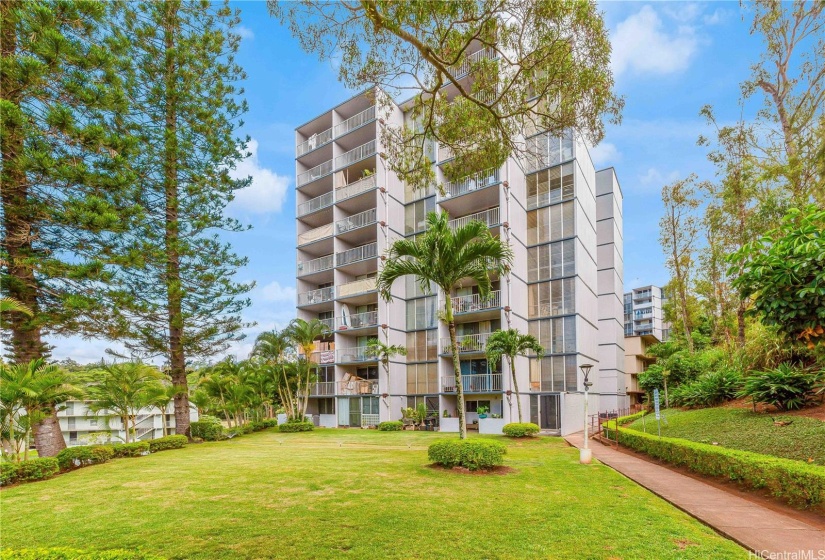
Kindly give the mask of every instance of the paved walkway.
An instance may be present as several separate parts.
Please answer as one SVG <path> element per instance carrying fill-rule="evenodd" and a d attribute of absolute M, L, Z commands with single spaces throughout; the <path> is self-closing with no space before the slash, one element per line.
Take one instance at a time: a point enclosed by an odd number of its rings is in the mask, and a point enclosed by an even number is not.
<path fill-rule="evenodd" d="M 744 547 L 768 557 L 766 553 L 773 553 L 778 558 L 825 558 L 825 531 L 784 514 L 770 509 L 695 479 L 604 445 L 591 439 L 591 447 L 594 458 L 616 470 Z M 582 432 L 565 437 L 568 443 L 579 448 L 584 444 Z"/>

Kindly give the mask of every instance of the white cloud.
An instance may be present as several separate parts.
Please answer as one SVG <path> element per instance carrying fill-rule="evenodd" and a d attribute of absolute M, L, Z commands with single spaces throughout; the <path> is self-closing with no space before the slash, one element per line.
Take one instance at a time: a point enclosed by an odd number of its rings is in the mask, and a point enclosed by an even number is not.
<path fill-rule="evenodd" d="M 678 171 L 673 171 L 666 174 L 661 173 L 658 169 L 650 167 L 645 174 L 639 177 L 639 182 L 644 185 L 648 185 L 657 188 L 662 187 L 667 183 L 675 181 L 679 179 L 680 175 Z"/>
<path fill-rule="evenodd" d="M 726 21 L 731 14 L 728 10 L 717 8 L 712 14 L 703 16 L 703 20 L 704 24 L 708 26 L 717 25 Z"/>
<path fill-rule="evenodd" d="M 237 25 L 233 30 L 233 32 L 240 36 L 243 40 L 250 40 L 254 39 L 254 33 L 251 29 L 247 27 L 242 25 Z"/>
<path fill-rule="evenodd" d="M 255 139 L 251 139 L 248 144 L 249 157 L 237 164 L 236 168 L 229 174 L 236 179 L 252 176 L 252 184 L 248 187 L 236 192 L 235 198 L 231 204 L 232 208 L 241 210 L 254 214 L 261 214 L 281 211 L 290 181 L 289 177 L 279 175 L 268 169 L 261 166 L 257 156 L 259 145 Z"/>
<path fill-rule="evenodd" d="M 279 282 L 274 281 L 261 288 L 262 300 L 270 302 L 294 302 L 296 297 L 296 288 L 289 286 L 281 286 Z"/>
<path fill-rule="evenodd" d="M 607 142 L 603 142 L 594 147 L 590 148 L 589 153 L 595 167 L 600 168 L 613 164 L 621 160 L 621 154 L 614 144 Z"/>
<path fill-rule="evenodd" d="M 665 31 L 662 20 L 651 6 L 644 6 L 642 9 L 618 24 L 611 38 L 613 49 L 611 64 L 614 72 L 617 76 L 627 72 L 634 74 L 669 74 L 679 72 L 687 68 L 699 45 L 694 28 L 688 25 L 679 25 L 675 33 L 669 34 Z"/>

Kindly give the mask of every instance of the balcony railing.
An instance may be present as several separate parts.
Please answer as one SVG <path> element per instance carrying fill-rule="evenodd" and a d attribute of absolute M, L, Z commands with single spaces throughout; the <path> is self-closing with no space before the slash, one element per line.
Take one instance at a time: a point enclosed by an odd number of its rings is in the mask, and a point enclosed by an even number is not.
<path fill-rule="evenodd" d="M 462 389 L 464 393 L 475 393 L 498 392 L 502 391 L 502 373 L 490 373 L 488 374 L 470 374 L 461 376 Z M 442 378 L 442 386 L 444 392 L 456 392 L 456 382 L 454 376 L 446 376 Z"/>
<path fill-rule="evenodd" d="M 297 276 L 302 276 L 327 270 L 333 268 L 334 262 L 334 255 L 330 254 L 319 258 L 308 261 L 298 262 L 297 271 Z"/>
<path fill-rule="evenodd" d="M 378 381 L 374 380 L 343 380 L 339 382 L 339 395 L 371 395 L 378 394 Z"/>
<path fill-rule="evenodd" d="M 483 299 L 479 294 L 475 294 L 453 297 L 452 302 L 453 308 L 455 313 L 467 313 L 500 308 L 501 306 L 501 294 L 500 290 L 490 292 L 488 299 Z"/>
<path fill-rule="evenodd" d="M 309 305 L 328 302 L 334 300 L 335 291 L 334 287 L 327 287 L 298 294 L 297 299 L 297 306 Z"/>
<path fill-rule="evenodd" d="M 456 337 L 456 342 L 460 353 L 480 352 L 484 352 L 487 340 L 492 333 L 479 333 L 477 334 L 465 335 Z M 442 348 L 445 353 L 450 353 L 450 338 L 442 338 L 441 345 Z"/>
<path fill-rule="evenodd" d="M 374 154 L 376 150 L 376 141 L 372 140 L 335 158 L 335 168 L 340 169 Z"/>
<path fill-rule="evenodd" d="M 373 189 L 376 187 L 376 176 L 373 174 L 352 183 L 338 187 L 335 191 L 336 200 L 340 202 L 344 200 L 358 195 Z"/>
<path fill-rule="evenodd" d="M 334 133 L 335 137 L 341 136 L 365 124 L 370 121 L 375 119 L 375 106 L 371 106 L 363 111 L 345 120 L 334 127 Z"/>
<path fill-rule="evenodd" d="M 337 221 L 335 225 L 336 234 L 340 234 L 372 224 L 376 222 L 376 209 L 374 208 L 359 213 Z"/>
<path fill-rule="evenodd" d="M 469 55 L 459 64 L 451 69 L 453 73 L 454 78 L 458 79 L 466 75 L 470 72 L 473 65 L 483 59 L 492 59 L 497 58 L 497 52 L 491 47 L 485 47 L 485 48 Z"/>
<path fill-rule="evenodd" d="M 480 221 L 484 223 L 489 227 L 500 224 L 500 210 L 498 206 L 484 211 L 454 219 L 449 221 L 449 227 L 454 230 L 467 224 L 472 221 Z"/>
<path fill-rule="evenodd" d="M 377 257 L 377 243 L 374 242 L 369 244 L 364 245 L 336 254 L 336 266 L 341 266 Z"/>
<path fill-rule="evenodd" d="M 338 286 L 338 296 L 339 298 L 351 296 L 376 290 L 376 278 L 369 278 L 346 283 Z"/>
<path fill-rule="evenodd" d="M 324 194 L 303 203 L 298 206 L 296 212 L 298 218 L 303 216 L 331 206 L 334 201 L 334 196 L 332 191 Z"/>
<path fill-rule="evenodd" d="M 336 361 L 339 363 L 364 362 L 377 361 L 376 357 L 368 355 L 365 347 L 352 347 L 354 348 L 338 349 L 336 351 Z"/>
<path fill-rule="evenodd" d="M 298 144 L 296 148 L 296 157 L 299 157 L 313 150 L 326 144 L 332 140 L 332 128 L 330 128 L 311 136 L 306 140 Z"/>
<path fill-rule="evenodd" d="M 371 311 L 367 312 L 350 315 L 346 317 L 340 317 L 336 318 L 336 328 L 340 331 L 342 330 L 364 328 L 378 325 L 378 311 Z"/>
<path fill-rule="evenodd" d="M 335 318 L 333 317 L 328 317 L 330 318 L 320 319 L 318 320 L 323 324 L 331 331 L 333 331 L 335 326 Z"/>
<path fill-rule="evenodd" d="M 442 198 L 447 198 L 461 195 L 497 184 L 500 180 L 500 174 L 499 169 L 489 169 L 469 176 L 454 182 L 444 184 L 444 193 Z"/>
<path fill-rule="evenodd" d="M 325 365 L 330 364 L 330 365 L 335 363 L 335 350 L 325 350 L 323 351 L 315 351 L 311 353 L 309 361 L 316 364 L 320 364 Z M 329 319 L 321 321 L 325 323 L 330 320 Z M 303 357 L 303 354 L 299 354 L 299 356 Z"/>
<path fill-rule="evenodd" d="M 311 182 L 332 172 L 333 168 L 333 160 L 329 160 L 322 163 L 317 166 L 310 169 L 297 175 L 296 183 L 298 187 Z"/>
<path fill-rule="evenodd" d="M 335 396 L 335 382 L 317 382 L 310 385 L 310 396 Z"/>
<path fill-rule="evenodd" d="M 331 237 L 333 234 L 334 229 L 332 224 L 330 223 L 305 232 L 297 236 L 298 246 L 305 245 L 323 239 Z"/>

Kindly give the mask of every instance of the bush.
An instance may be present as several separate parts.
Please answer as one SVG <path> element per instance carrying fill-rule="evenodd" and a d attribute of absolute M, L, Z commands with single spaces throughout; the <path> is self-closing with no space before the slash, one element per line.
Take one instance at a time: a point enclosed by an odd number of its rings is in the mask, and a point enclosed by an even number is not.
<path fill-rule="evenodd" d="M 111 445 L 97 445 L 95 446 L 79 446 L 66 448 L 59 452 L 56 457 L 61 470 L 67 470 L 107 462 L 115 455 Z"/>
<path fill-rule="evenodd" d="M 0 550 L 0 560 L 165 560 L 161 557 L 143 553 L 138 551 L 117 549 L 98 551 L 80 550 L 60 547 L 62 548 L 46 548 L 11 550 L 7 549 Z"/>
<path fill-rule="evenodd" d="M 787 362 L 772 370 L 761 372 L 755 372 L 746 378 L 741 395 L 751 397 L 756 402 L 774 405 L 781 411 L 803 408 L 814 395 L 816 389 L 823 380 L 823 374 L 809 372 L 805 370 L 795 368 Z"/>
<path fill-rule="evenodd" d="M 762 455 L 757 453 L 730 449 L 676 438 L 663 438 L 626 428 L 618 428 L 620 443 L 650 456 L 704 475 L 723 477 L 755 489 L 768 489 L 774 496 L 797 506 L 817 508 L 825 513 L 825 470 L 821 466 L 811 465 L 798 461 Z M 603 425 L 605 436 L 616 439 L 616 423 L 612 421 Z"/>
<path fill-rule="evenodd" d="M 303 432 L 312 431 L 314 427 L 313 423 L 309 422 L 301 422 L 289 421 L 285 423 L 278 426 L 279 431 L 282 433 L 288 433 Z"/>
<path fill-rule="evenodd" d="M 728 369 L 723 369 L 718 371 L 705 374 L 694 381 L 680 386 L 671 391 L 670 398 L 673 404 L 690 408 L 715 406 L 736 398 L 742 386 L 742 378 L 736 370 Z"/>
<path fill-rule="evenodd" d="M 278 426 L 278 422 L 277 418 L 268 418 L 270 419 L 265 419 L 260 422 L 260 423 L 264 425 L 265 428 L 271 428 L 276 427 Z"/>
<path fill-rule="evenodd" d="M 450 468 L 457 466 L 464 467 L 472 471 L 480 469 L 490 469 L 503 464 L 503 457 L 506 452 L 506 447 L 502 443 L 486 440 L 445 440 L 431 445 L 428 450 L 428 458 L 435 463 Z"/>
<path fill-rule="evenodd" d="M 47 479 L 59 473 L 60 467 L 57 459 L 52 457 L 44 457 L 40 458 L 35 458 L 24 461 L 18 464 L 17 480 L 21 482 L 28 482 Z"/>
<path fill-rule="evenodd" d="M 142 456 L 150 452 L 150 447 L 149 442 L 144 441 L 137 442 L 114 444 L 111 446 L 114 454 L 114 458 L 125 458 Z"/>
<path fill-rule="evenodd" d="M 4 462 L 0 464 L 0 486 L 5 486 L 13 483 L 17 481 L 19 469 L 18 463 Z"/>
<path fill-rule="evenodd" d="M 539 433 L 540 429 L 539 426 L 533 423 L 508 423 L 502 429 L 504 435 L 517 438 L 534 436 Z"/>
<path fill-rule="evenodd" d="M 183 435 L 172 435 L 148 441 L 150 452 L 154 453 L 165 450 L 183 448 L 188 442 L 188 438 Z"/>
<path fill-rule="evenodd" d="M 198 421 L 190 423 L 190 433 L 193 438 L 199 438 L 205 441 L 215 441 L 223 439 L 223 428 L 221 423 L 217 418 L 210 416 L 202 416 Z"/>
<path fill-rule="evenodd" d="M 403 421 L 386 421 L 378 424 L 377 429 L 380 431 L 401 431 L 403 428 Z"/>

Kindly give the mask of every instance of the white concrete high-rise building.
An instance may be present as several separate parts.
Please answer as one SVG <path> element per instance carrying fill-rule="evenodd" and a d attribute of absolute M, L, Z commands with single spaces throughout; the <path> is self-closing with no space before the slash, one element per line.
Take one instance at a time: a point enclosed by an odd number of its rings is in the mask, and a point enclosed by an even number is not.
<path fill-rule="evenodd" d="M 389 169 L 381 143 L 381 126 L 404 124 L 405 107 L 394 105 L 389 115 L 379 114 L 373 99 L 382 92 L 374 90 L 359 94 L 296 128 L 297 250 L 297 316 L 325 320 L 333 334 L 318 343 L 313 358 L 320 366 L 319 380 L 312 389 L 309 412 L 323 426 L 365 426 L 401 417 L 402 408 L 424 403 L 431 414 L 431 423 L 443 431 L 457 430 L 456 391 L 447 331 L 437 318 L 446 296 L 454 299 L 468 422 L 482 432 L 500 433 L 502 424 L 518 420 L 516 398 L 507 364 L 489 364 L 483 351 L 490 332 L 511 327 L 536 335 L 547 350 L 542 360 L 520 358 L 515 365 L 525 421 L 537 422 L 545 431 L 565 434 L 583 429 L 583 380 L 579 365 L 592 363 L 591 413 L 626 406 L 622 317 L 622 193 L 613 168 L 596 172 L 584 144 L 571 134 L 561 138 L 541 133 L 527 139 L 542 154 L 522 166 L 513 157 L 502 165 L 444 184 L 444 192 L 410 190 Z M 392 241 L 423 232 L 428 211 L 447 211 L 455 225 L 479 219 L 514 249 L 514 265 L 507 275 L 493 278 L 493 293 L 489 299 L 479 298 L 477 287 L 469 283 L 450 293 L 423 294 L 413 277 L 395 283 L 392 303 L 379 299 L 374 282 Z M 392 358 L 386 367 L 364 352 L 369 338 L 406 346 L 409 354 Z M 434 144 L 428 155 L 437 169 L 452 156 Z"/>
<path fill-rule="evenodd" d="M 637 288 L 624 294 L 624 336 L 638 336 L 651 335 L 663 342 L 669 338 L 670 324 L 664 321 L 663 304 L 666 300 L 663 288 L 651 285 Z"/>

